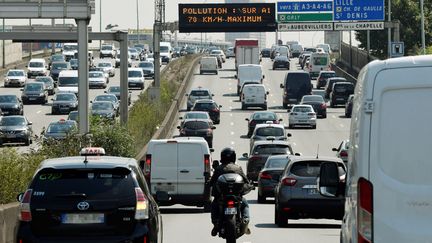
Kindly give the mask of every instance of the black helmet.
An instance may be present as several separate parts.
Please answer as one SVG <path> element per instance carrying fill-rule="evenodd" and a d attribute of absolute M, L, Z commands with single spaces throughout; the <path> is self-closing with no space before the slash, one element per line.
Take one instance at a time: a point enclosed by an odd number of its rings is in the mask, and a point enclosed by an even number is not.
<path fill-rule="evenodd" d="M 235 150 L 229 147 L 222 149 L 220 156 L 220 162 L 223 164 L 231 163 L 235 163 L 236 159 L 236 154 Z"/>

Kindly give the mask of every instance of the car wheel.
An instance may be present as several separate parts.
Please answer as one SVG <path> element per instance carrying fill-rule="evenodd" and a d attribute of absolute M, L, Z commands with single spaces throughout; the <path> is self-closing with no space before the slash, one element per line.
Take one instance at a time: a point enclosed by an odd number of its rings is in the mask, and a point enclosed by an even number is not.
<path fill-rule="evenodd" d="M 322 117 L 323 119 L 327 118 L 327 114 L 325 113 Z"/>
<path fill-rule="evenodd" d="M 266 104 L 264 107 L 263 105 L 263 109 L 266 110 L 268 109 Z"/>
<path fill-rule="evenodd" d="M 206 213 L 211 212 L 211 202 L 205 202 L 203 206 L 203 211 Z"/>
<path fill-rule="evenodd" d="M 283 103 L 283 108 L 286 109 L 288 108 L 288 105 L 285 103 Z"/>
<path fill-rule="evenodd" d="M 142 91 L 144 89 L 145 85 L 143 83 L 140 88 Z"/>
<path fill-rule="evenodd" d="M 257 200 L 258 203 L 265 203 L 266 201 L 266 197 L 262 196 L 258 193 Z"/>
<path fill-rule="evenodd" d="M 316 125 L 314 125 L 313 124 L 312 129 L 316 129 Z"/>
<path fill-rule="evenodd" d="M 200 75 L 204 74 L 202 73 L 204 72 L 200 71 Z"/>
<path fill-rule="evenodd" d="M 29 146 L 31 144 L 31 140 L 29 137 L 25 142 L 25 146 Z"/>
<path fill-rule="evenodd" d="M 275 205 L 275 213 L 274 217 L 275 223 L 278 227 L 287 227 L 288 225 L 288 218 L 286 216 L 282 215 L 279 209 L 279 206 L 277 205 Z"/>
<path fill-rule="evenodd" d="M 241 110 L 245 110 L 246 108 L 246 107 L 243 103 L 241 106 Z"/>
<path fill-rule="evenodd" d="M 288 127 L 290 128 L 288 129 L 293 129 L 294 126 L 291 124 L 290 123 Z"/>
<path fill-rule="evenodd" d="M 330 107 L 332 108 L 336 107 L 335 106 L 333 102 L 330 102 Z"/>
<path fill-rule="evenodd" d="M 51 114 L 54 115 L 56 115 L 56 111 L 54 110 L 52 110 Z"/>

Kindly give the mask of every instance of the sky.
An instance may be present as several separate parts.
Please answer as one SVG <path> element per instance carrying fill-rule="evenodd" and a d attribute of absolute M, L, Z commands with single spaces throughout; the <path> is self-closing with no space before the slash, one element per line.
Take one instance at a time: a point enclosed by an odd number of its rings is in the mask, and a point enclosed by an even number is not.
<path fill-rule="evenodd" d="M 93 29 L 93 31 L 100 31 L 100 5 L 102 2 L 102 31 L 105 31 L 105 27 L 109 24 L 117 24 L 119 29 L 136 29 L 137 25 L 137 10 L 136 5 L 138 1 L 139 25 L 141 29 L 144 28 L 151 29 L 154 21 L 154 0 L 95 0 L 96 2 L 96 10 L 90 21 L 90 25 Z M 324 36 L 323 31 L 316 31 L 314 32 L 289 32 L 279 33 L 284 43 L 291 40 L 296 40 L 307 46 L 311 46 L 323 42 Z M 176 21 L 178 18 L 178 3 L 223 3 L 223 0 L 165 0 L 166 20 L 168 22 Z M 208 33 L 207 37 L 213 40 L 224 40 L 224 35 L 220 33 Z M 267 33 L 267 46 L 271 46 L 275 41 L 275 33 Z M 28 20 L 24 21 L 14 20 L 7 20 L 5 25 L 24 24 L 28 23 Z M 179 38 L 200 38 L 200 34 L 178 34 Z M 32 23 L 37 24 L 49 24 L 52 22 L 45 20 L 33 20 Z M 268 2 L 266 3 L 276 2 L 273 0 L 262 0 L 259 2 Z M 56 23 L 63 23 L 63 20 L 56 20 Z M 67 23 L 73 23 L 74 21 L 68 20 Z M 344 38 L 348 38 L 348 33 L 346 33 Z"/>

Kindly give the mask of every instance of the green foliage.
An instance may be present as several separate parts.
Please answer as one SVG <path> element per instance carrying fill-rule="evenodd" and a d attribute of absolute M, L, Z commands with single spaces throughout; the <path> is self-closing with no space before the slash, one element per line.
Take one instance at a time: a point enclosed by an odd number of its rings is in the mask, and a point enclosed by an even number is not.
<path fill-rule="evenodd" d="M 421 19 L 419 1 L 417 0 L 391 0 L 392 8 L 392 20 L 400 20 L 400 40 L 405 43 L 405 55 L 416 55 L 421 45 L 421 28 L 420 21 Z M 370 43 L 372 55 L 381 58 L 386 58 L 387 56 L 388 40 L 387 29 L 385 30 L 371 31 L 371 39 Z M 424 1 L 425 23 L 426 45 L 430 45 L 432 42 L 432 1 Z M 357 31 L 356 37 L 360 42 L 360 48 L 366 48 L 367 44 L 367 31 Z M 388 13 L 387 8 L 389 0 L 385 0 L 386 12 L 386 21 L 388 18 Z"/>

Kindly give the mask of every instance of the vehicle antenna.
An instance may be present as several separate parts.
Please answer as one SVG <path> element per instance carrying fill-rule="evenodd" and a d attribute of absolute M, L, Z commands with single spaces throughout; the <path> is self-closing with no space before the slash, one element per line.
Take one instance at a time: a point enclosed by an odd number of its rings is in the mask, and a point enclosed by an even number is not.
<path fill-rule="evenodd" d="M 317 153 L 316 157 L 318 160 L 319 156 L 319 145 L 318 143 L 317 149 Z"/>

